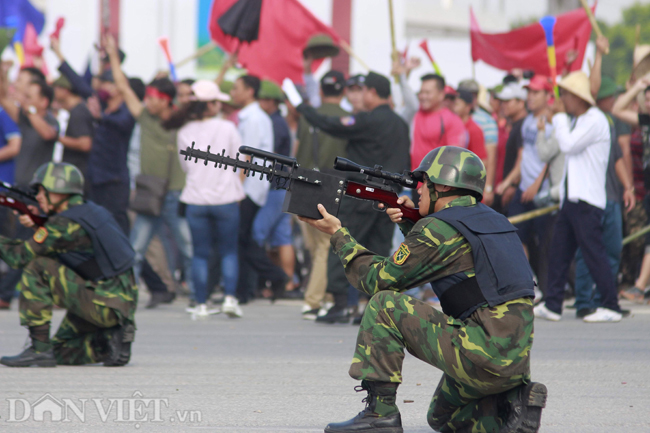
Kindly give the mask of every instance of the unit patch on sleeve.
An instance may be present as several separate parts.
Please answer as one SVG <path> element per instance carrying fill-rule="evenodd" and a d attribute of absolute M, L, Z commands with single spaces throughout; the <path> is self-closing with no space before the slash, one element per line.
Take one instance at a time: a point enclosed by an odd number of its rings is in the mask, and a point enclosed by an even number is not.
<path fill-rule="evenodd" d="M 45 241 L 49 234 L 46 228 L 44 227 L 40 227 L 35 233 L 33 238 L 35 242 L 41 244 Z"/>
<path fill-rule="evenodd" d="M 411 253 L 407 245 L 403 243 L 402 243 L 399 248 L 394 254 L 393 258 L 394 262 L 398 265 L 402 265 L 407 259 Z"/>

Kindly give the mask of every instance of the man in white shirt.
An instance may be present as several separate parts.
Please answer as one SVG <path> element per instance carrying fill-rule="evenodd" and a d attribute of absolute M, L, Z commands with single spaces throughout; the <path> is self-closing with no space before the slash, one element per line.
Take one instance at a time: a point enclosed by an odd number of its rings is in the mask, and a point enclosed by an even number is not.
<path fill-rule="evenodd" d="M 241 303 L 246 303 L 251 295 L 250 286 L 256 282 L 250 282 L 251 268 L 255 270 L 260 278 L 271 282 L 272 288 L 278 290 L 286 284 L 287 276 L 281 268 L 273 264 L 262 247 L 256 243 L 252 236 L 252 224 L 258 211 L 266 202 L 270 185 L 265 179 L 260 180 L 258 176 L 250 176 L 244 180 L 244 190 L 246 197 L 240 204 L 240 226 L 239 245 L 240 269 L 237 296 Z M 274 139 L 272 122 L 267 113 L 262 110 L 257 100 L 261 83 L 258 77 L 250 75 L 245 75 L 237 78 L 231 91 L 231 97 L 234 104 L 243 107 L 238 114 L 239 123 L 238 127 L 242 140 L 242 145 L 251 147 L 270 152 L 274 151 Z M 258 160 L 258 164 L 262 164 L 262 160 Z"/>
<path fill-rule="evenodd" d="M 609 124 L 604 114 L 597 108 L 591 94 L 589 78 L 582 72 L 575 72 L 568 75 L 559 85 L 561 89 L 561 99 L 555 100 L 553 126 L 560 149 L 566 156 L 564 173 L 560 193 L 561 207 L 554 230 L 550 253 L 548 278 L 549 284 L 544 303 L 534 308 L 535 316 L 546 320 L 559 321 L 561 317 L 565 286 L 571 262 L 579 246 L 585 261 L 602 297 L 601 308 L 583 318 L 584 322 L 619 322 L 623 315 L 618 303 L 615 281 L 610 268 L 604 244 L 602 223 L 606 201 L 605 181 L 611 143 Z"/>

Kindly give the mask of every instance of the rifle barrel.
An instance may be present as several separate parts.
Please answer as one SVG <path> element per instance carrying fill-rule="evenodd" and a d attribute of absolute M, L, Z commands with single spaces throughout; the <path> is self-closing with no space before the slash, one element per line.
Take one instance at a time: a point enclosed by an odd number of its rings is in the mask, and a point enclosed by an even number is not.
<path fill-rule="evenodd" d="M 278 163 L 291 166 L 296 166 L 298 161 L 294 158 L 269 152 L 255 148 L 247 146 L 242 146 L 238 149 L 240 153 L 260 158 L 265 158 L 268 160 L 274 160 Z"/>
<path fill-rule="evenodd" d="M 284 164 L 273 154 L 269 154 L 270 157 L 265 157 L 264 161 L 261 166 L 255 162 L 250 162 L 239 159 L 239 152 L 234 159 L 225 155 L 225 150 L 220 154 L 215 154 L 210 152 L 209 146 L 206 152 L 194 148 L 194 142 L 192 147 L 188 147 L 184 150 L 180 150 L 180 154 L 185 156 L 186 160 L 195 159 L 195 163 L 200 159 L 204 160 L 207 167 L 208 162 L 213 162 L 215 168 L 224 168 L 233 167 L 233 172 L 240 168 L 245 170 L 246 176 L 254 175 L 260 173 L 260 181 L 265 174 L 270 182 L 274 177 L 291 178 L 291 172 L 278 169 L 276 163 Z M 265 165 L 268 161 L 272 164 Z M 253 149 L 248 147 L 246 150 Z"/>

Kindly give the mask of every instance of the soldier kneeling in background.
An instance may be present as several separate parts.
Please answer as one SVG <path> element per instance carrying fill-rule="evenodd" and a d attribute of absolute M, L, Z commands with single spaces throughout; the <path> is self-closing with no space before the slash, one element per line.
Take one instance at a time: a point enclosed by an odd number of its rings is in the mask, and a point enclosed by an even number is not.
<path fill-rule="evenodd" d="M 31 186 L 38 188 L 37 201 L 49 217 L 45 225 L 37 228 L 28 215 L 20 215 L 21 224 L 35 229 L 34 237 L 26 241 L 0 236 L 0 258 L 13 268 L 23 268 L 22 279 L 18 286 L 20 318 L 21 325 L 29 327 L 31 346 L 18 355 L 0 358 L 0 364 L 12 367 L 70 365 L 77 365 L 102 362 L 106 366 L 121 366 L 129 362 L 131 345 L 135 331 L 134 315 L 137 303 L 137 288 L 132 270 L 134 254 L 128 239 L 107 210 L 83 199 L 83 176 L 76 166 L 65 163 L 48 163 L 41 166 L 34 175 Z M 50 326 L 54 304 L 66 309 L 67 313 L 54 337 L 50 341 Z"/>

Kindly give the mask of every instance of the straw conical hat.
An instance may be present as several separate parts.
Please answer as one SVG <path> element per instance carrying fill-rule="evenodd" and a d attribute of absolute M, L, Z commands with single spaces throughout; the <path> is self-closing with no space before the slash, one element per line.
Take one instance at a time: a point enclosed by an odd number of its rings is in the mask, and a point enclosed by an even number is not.
<path fill-rule="evenodd" d="M 576 71 L 567 75 L 558 85 L 562 89 L 567 91 L 577 96 L 592 105 L 596 105 L 594 99 L 591 93 L 590 82 L 589 78 L 583 71 Z"/>
<path fill-rule="evenodd" d="M 650 72 L 650 45 L 644 44 L 646 45 L 637 45 L 634 50 L 633 59 L 633 75 L 637 78 L 643 77 Z"/>

